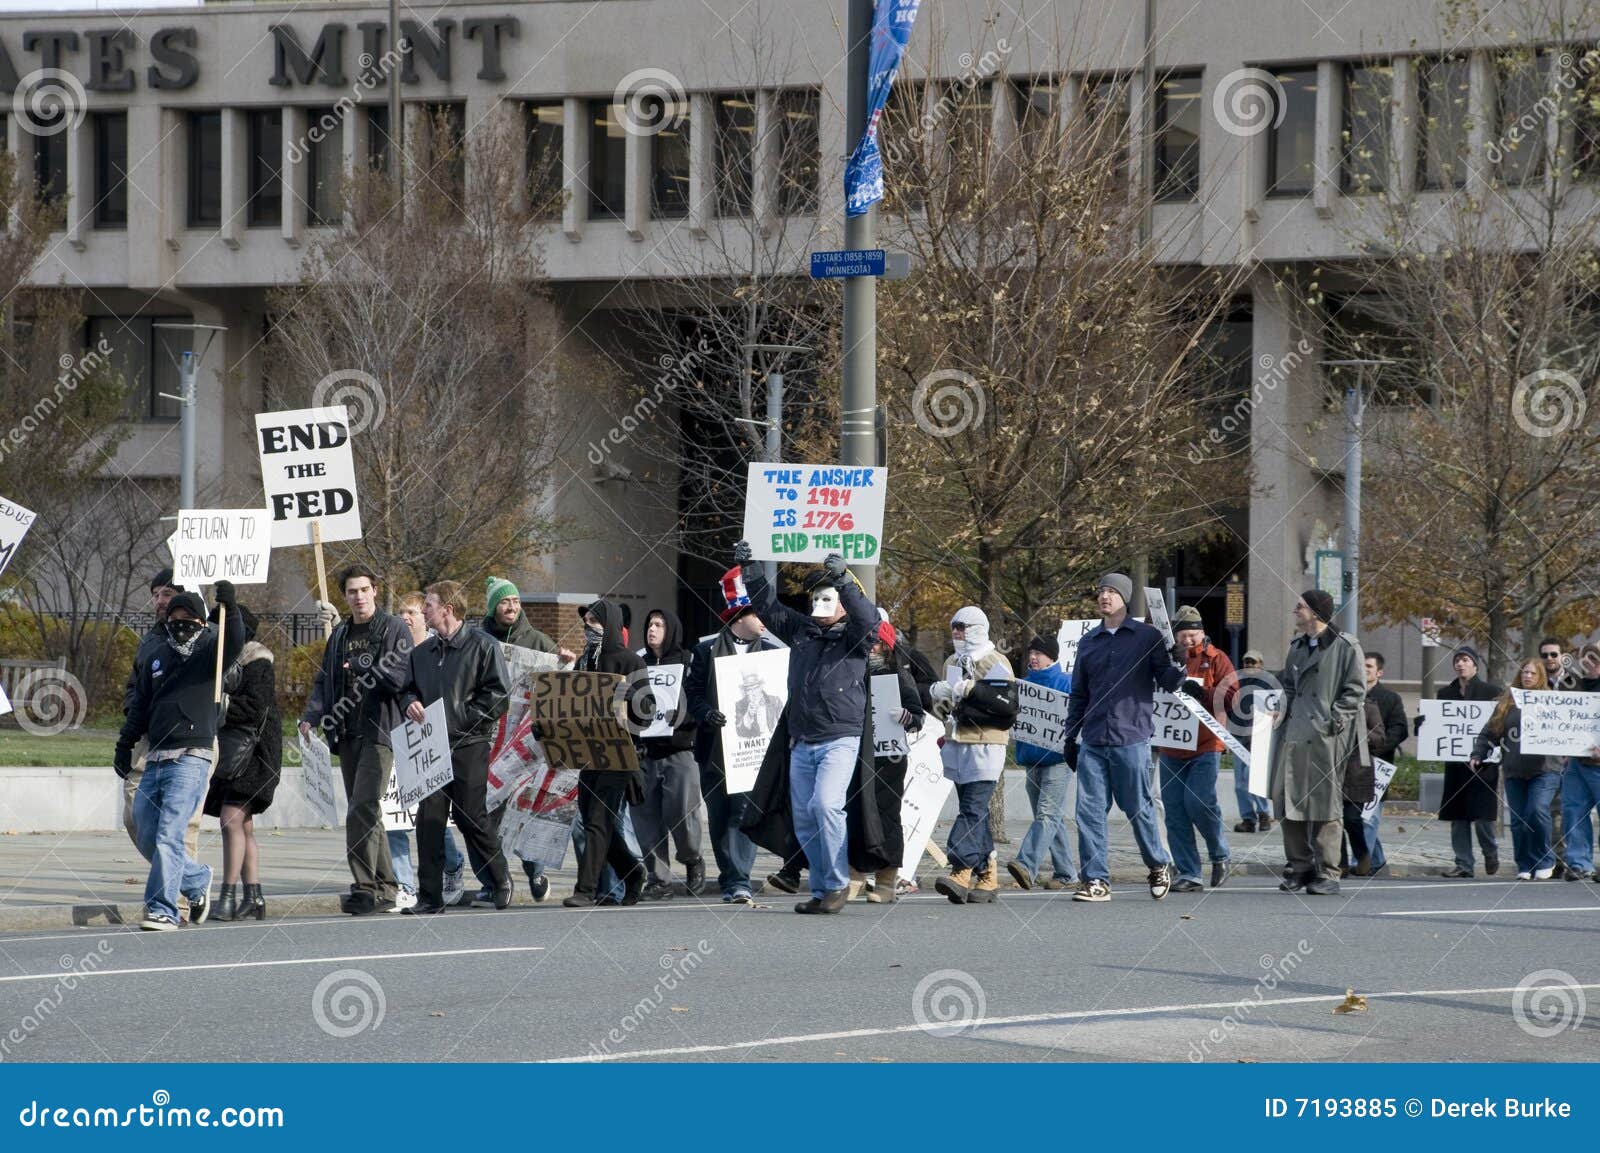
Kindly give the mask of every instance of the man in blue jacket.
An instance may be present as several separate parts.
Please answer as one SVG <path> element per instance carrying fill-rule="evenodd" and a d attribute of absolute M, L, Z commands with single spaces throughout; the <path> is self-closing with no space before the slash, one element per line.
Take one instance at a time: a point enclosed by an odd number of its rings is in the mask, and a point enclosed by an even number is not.
<path fill-rule="evenodd" d="M 849 885 L 846 804 L 867 716 L 866 659 L 877 635 L 878 611 L 848 573 L 842 556 L 832 553 L 825 559 L 822 578 L 811 586 L 812 610 L 808 617 L 783 605 L 759 571 L 745 567 L 752 558 L 749 542 L 739 541 L 733 561 L 745 568 L 747 588 L 758 615 L 791 649 L 788 678 L 787 722 L 790 739 L 790 796 L 795 834 L 806 854 L 812 890 L 811 900 L 796 905 L 797 913 L 837 913 L 846 903 Z"/>
<path fill-rule="evenodd" d="M 1051 857 L 1053 875 L 1043 888 L 1061 891 L 1077 880 L 1064 819 L 1069 772 L 1062 749 L 1017 741 L 1015 751 L 1016 763 L 1026 771 L 1026 790 L 1034 818 L 1022 840 L 1015 858 L 1007 863 L 1007 869 L 1021 889 L 1033 889 L 1046 852 Z M 1073 681 L 1059 665 L 1059 646 L 1054 639 L 1034 636 L 1028 644 L 1026 681 L 1069 695 Z"/>
<path fill-rule="evenodd" d="M 1148 883 L 1152 898 L 1161 900 L 1171 888 L 1171 861 L 1162 843 L 1149 783 L 1154 690 L 1174 691 L 1185 682 L 1184 668 L 1174 663 L 1160 630 L 1128 616 L 1133 584 L 1127 575 L 1113 572 L 1099 578 L 1096 601 L 1103 621 L 1081 640 L 1073 672 L 1064 752 L 1067 763 L 1078 772 L 1076 809 L 1082 881 L 1073 900 L 1096 902 L 1110 901 L 1107 824 L 1112 799 L 1130 820 L 1141 855 L 1149 871 Z"/>

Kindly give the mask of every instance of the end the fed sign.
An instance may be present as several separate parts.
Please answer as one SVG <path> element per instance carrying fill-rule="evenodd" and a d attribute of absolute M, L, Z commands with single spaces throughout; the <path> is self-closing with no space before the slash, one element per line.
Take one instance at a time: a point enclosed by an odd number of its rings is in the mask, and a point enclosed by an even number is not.
<path fill-rule="evenodd" d="M 362 534 L 350 440 L 349 411 L 341 406 L 257 414 L 256 421 L 263 483 L 268 511 L 272 519 L 272 548 L 313 544 L 312 523 L 319 523 L 322 541 L 358 540 Z"/>
<path fill-rule="evenodd" d="M 819 562 L 835 552 L 854 565 L 876 565 L 880 561 L 887 477 L 887 468 L 750 463 L 749 468 L 743 537 L 750 542 L 754 559 L 799 562 Z"/>

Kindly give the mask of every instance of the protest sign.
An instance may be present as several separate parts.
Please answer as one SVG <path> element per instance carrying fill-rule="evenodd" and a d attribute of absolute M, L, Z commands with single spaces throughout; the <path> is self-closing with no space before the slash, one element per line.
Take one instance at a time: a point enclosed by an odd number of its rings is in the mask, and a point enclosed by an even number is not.
<path fill-rule="evenodd" d="M 339 825 L 331 752 L 320 736 L 314 732 L 309 736 L 301 735 L 299 740 L 305 795 L 315 823 L 327 826 Z"/>
<path fill-rule="evenodd" d="M 1084 635 L 1102 623 L 1098 618 L 1085 620 L 1079 619 L 1062 620 L 1057 638 L 1060 651 L 1058 663 L 1062 669 L 1070 674 L 1073 669 L 1079 645 Z"/>
<path fill-rule="evenodd" d="M 411 808 L 450 782 L 453 772 L 449 746 L 444 701 L 440 699 L 425 707 L 423 721 L 419 723 L 407 720 L 392 729 L 393 770 L 397 800 L 402 807 Z"/>
<path fill-rule="evenodd" d="M 682 692 L 685 666 L 677 663 L 648 666 L 647 671 L 653 703 L 653 719 L 641 732 L 641 737 L 671 737 L 675 727 L 685 719 L 687 705 Z M 680 704 L 685 712 L 680 714 Z"/>
<path fill-rule="evenodd" d="M 1251 751 L 1242 744 L 1224 724 L 1192 697 L 1186 694 L 1174 694 L 1178 701 L 1186 707 L 1197 722 L 1205 727 L 1222 742 L 1227 749 L 1240 761 L 1240 768 L 1248 767 L 1251 762 Z"/>
<path fill-rule="evenodd" d="M 1064 747 L 1069 698 L 1067 693 L 1019 678 L 1015 682 L 1019 699 L 1019 711 L 1009 733 L 1012 741 L 1049 749 L 1058 752 Z"/>
<path fill-rule="evenodd" d="M 1146 587 L 1147 618 L 1149 623 L 1161 632 L 1167 646 L 1172 647 L 1175 642 L 1165 600 L 1161 589 Z"/>
<path fill-rule="evenodd" d="M 36 517 L 35 513 L 13 502 L 0 498 L 0 574 L 3 572 L 15 554 L 20 543 Z"/>
<path fill-rule="evenodd" d="M 1154 731 L 1152 744 L 1159 749 L 1180 750 L 1196 750 L 1198 742 L 1199 721 L 1180 695 L 1157 691 L 1153 699 Z"/>
<path fill-rule="evenodd" d="M 870 677 L 873 731 L 875 744 L 874 755 L 878 757 L 905 757 L 908 752 L 907 732 L 897 717 L 902 709 L 898 676 L 894 674 L 878 674 Z"/>
<path fill-rule="evenodd" d="M 730 719 L 720 731 L 728 795 L 750 792 L 787 699 L 789 649 L 779 649 L 716 657 L 713 664 L 719 707 Z"/>
<path fill-rule="evenodd" d="M 179 511 L 176 530 L 168 539 L 173 558 L 173 584 L 194 591 L 223 579 L 236 584 L 261 584 L 267 582 L 272 543 L 269 513 L 256 509 L 194 509 Z"/>
<path fill-rule="evenodd" d="M 910 737 L 908 760 L 901 814 L 904 848 L 901 870 L 903 876 L 913 877 L 941 812 L 954 786 L 954 782 L 944 776 L 938 741 L 941 730 L 938 726 L 926 725 Z"/>
<path fill-rule="evenodd" d="M 545 763 L 514 795 L 501 819 L 500 832 L 502 848 L 507 857 L 536 862 L 548 869 L 558 869 L 563 866 L 577 804 L 579 772 L 571 769 L 558 770 Z"/>
<path fill-rule="evenodd" d="M 349 410 L 342 406 L 260 413 L 255 417 L 264 493 L 272 524 L 272 547 L 283 547 L 314 544 L 312 525 L 316 526 L 322 541 L 358 540 L 362 533 L 350 439 Z"/>
<path fill-rule="evenodd" d="M 887 468 L 846 468 L 827 466 L 770 464 L 757 462 L 749 465 L 743 534 L 755 559 L 818 563 L 831 553 L 838 553 L 853 565 L 877 565 L 880 559 L 887 476 Z"/>
<path fill-rule="evenodd" d="M 532 722 L 525 709 L 521 721 L 509 731 L 509 735 L 504 741 L 498 741 L 491 758 L 487 773 L 486 809 L 491 812 L 506 802 L 508 798 L 530 780 L 538 769 L 546 763 L 542 749 L 532 735 Z"/>
<path fill-rule="evenodd" d="M 532 677 L 538 672 L 556 670 L 560 663 L 558 655 L 503 642 L 499 646 L 507 663 L 511 687 L 508 696 L 508 710 L 497 723 L 494 741 L 491 747 L 491 761 L 500 752 L 510 735 L 516 732 L 527 714 L 532 688 Z"/>
<path fill-rule="evenodd" d="M 0 686 L 0 717 L 12 712 L 13 707 L 7 695 L 4 690 L 3 686 Z"/>
<path fill-rule="evenodd" d="M 1474 740 L 1492 713 L 1495 701 L 1422 700 L 1419 705 L 1421 726 L 1416 735 L 1417 759 L 1423 761 L 1467 762 L 1471 758 Z M 1499 749 L 1497 745 L 1492 748 L 1489 760 L 1499 761 Z"/>
<path fill-rule="evenodd" d="M 1396 765 L 1380 758 L 1373 757 L 1375 790 L 1373 800 L 1363 806 L 1362 817 L 1366 821 L 1377 815 L 1382 798 L 1396 771 Z"/>
<path fill-rule="evenodd" d="M 618 690 L 624 679 L 619 674 L 588 671 L 552 671 L 533 674 L 529 718 L 539 732 L 539 740 L 549 765 L 556 770 L 640 771 L 632 737 L 619 718 Z"/>
<path fill-rule="evenodd" d="M 1247 760 L 1248 770 L 1248 789 L 1251 794 L 1262 797 L 1268 796 L 1277 713 L 1282 709 L 1283 697 L 1280 691 L 1254 690 L 1252 696 L 1250 756 Z"/>
<path fill-rule="evenodd" d="M 1524 754 L 1588 758 L 1600 743 L 1600 693 L 1553 691 L 1519 692 L 1521 710 L 1521 750 Z"/>
<path fill-rule="evenodd" d="M 405 806 L 400 803 L 397 776 L 391 772 L 387 789 L 380 799 L 383 824 L 386 832 L 409 832 L 414 830 L 416 814 L 415 806 Z"/>

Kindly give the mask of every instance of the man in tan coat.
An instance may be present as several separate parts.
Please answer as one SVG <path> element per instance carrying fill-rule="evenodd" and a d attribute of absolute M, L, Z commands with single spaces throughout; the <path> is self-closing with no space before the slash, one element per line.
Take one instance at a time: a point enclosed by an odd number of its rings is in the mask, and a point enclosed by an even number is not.
<path fill-rule="evenodd" d="M 1363 763 L 1369 763 L 1363 714 L 1366 693 L 1363 653 L 1356 639 L 1329 626 L 1334 612 L 1331 596 L 1318 588 L 1303 593 L 1292 610 L 1297 634 L 1291 643 L 1281 678 L 1284 685 L 1270 779 L 1270 796 L 1280 822 L 1290 871 L 1279 889 L 1325 896 L 1339 893 L 1337 871 L 1341 845 L 1344 773 L 1347 761 L 1358 749 Z"/>

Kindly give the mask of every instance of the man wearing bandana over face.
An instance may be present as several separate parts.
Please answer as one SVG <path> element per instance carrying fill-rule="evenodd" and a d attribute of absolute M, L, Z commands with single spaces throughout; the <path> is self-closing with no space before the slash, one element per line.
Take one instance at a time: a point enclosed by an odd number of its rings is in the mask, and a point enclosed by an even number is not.
<path fill-rule="evenodd" d="M 867 712 L 867 655 L 877 637 L 878 611 L 849 574 L 842 556 L 831 553 L 810 585 L 812 607 L 809 617 L 782 605 L 759 569 L 747 566 L 752 554 L 748 541 L 737 544 L 733 560 L 743 568 L 752 605 L 771 631 L 791 647 L 786 714 L 790 746 L 789 783 L 794 832 L 806 855 L 812 887 L 811 899 L 796 905 L 797 913 L 838 913 L 846 903 L 849 887 L 846 798 L 854 774 Z"/>
<path fill-rule="evenodd" d="M 185 592 L 173 597 L 167 608 L 163 641 L 140 646 L 115 755 L 114 770 L 124 779 L 131 773 L 133 746 L 144 737 L 149 747 L 134 806 L 139 851 L 152 863 L 144 894 L 146 913 L 140 928 L 159 932 L 179 927 L 177 900 L 180 893 L 189 900 L 191 924 L 201 924 L 209 913 L 210 868 L 199 865 L 184 847 L 185 829 L 204 797 L 213 760 L 219 710 L 214 698 L 218 643 L 222 645 L 221 663 L 225 668 L 237 658 L 244 645 L 244 626 L 235 606 L 233 585 L 223 580 L 215 585 L 216 604 L 227 608 L 223 637 L 205 623 L 205 606 L 198 594 Z"/>

